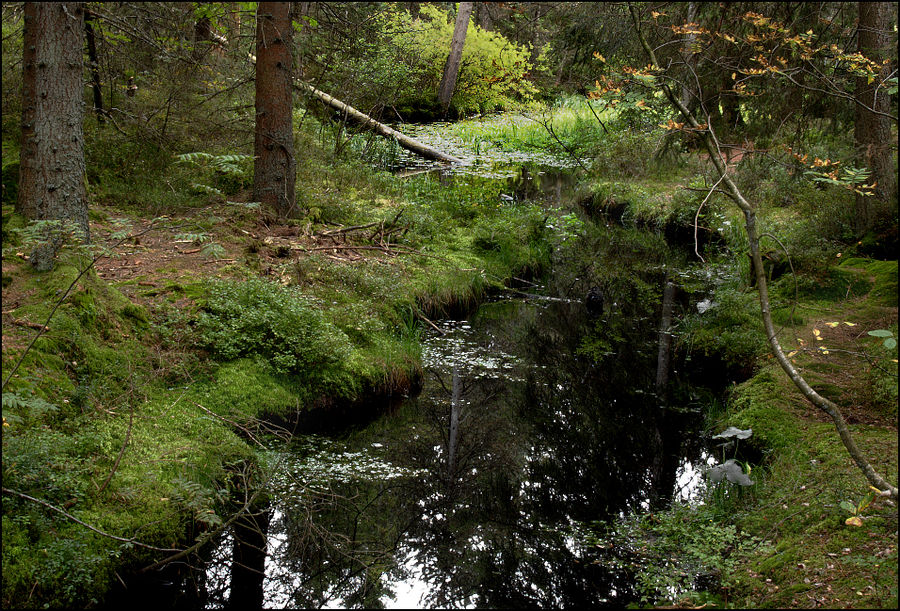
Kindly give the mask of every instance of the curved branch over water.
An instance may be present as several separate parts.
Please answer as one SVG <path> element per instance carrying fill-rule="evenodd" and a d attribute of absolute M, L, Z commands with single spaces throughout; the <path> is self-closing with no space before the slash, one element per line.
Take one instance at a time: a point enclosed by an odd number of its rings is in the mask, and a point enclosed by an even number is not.
<path fill-rule="evenodd" d="M 711 129 L 700 125 L 690 110 L 681 101 L 665 82 L 660 87 L 670 103 L 678 109 L 692 128 L 703 134 L 702 140 L 730 198 L 744 213 L 746 229 L 756 278 L 761 311 L 768 342 L 772 353 L 782 368 L 801 392 L 811 403 L 830 417 L 848 453 L 870 483 L 885 494 L 897 499 L 898 491 L 896 486 L 888 483 L 882 475 L 876 472 L 855 443 L 839 407 L 834 403 L 816 392 L 793 365 L 782 349 L 772 320 L 766 278 L 760 253 L 756 209 L 744 196 L 727 171 L 727 166 L 722 158 L 717 140 Z M 637 36 L 655 69 L 661 71 L 655 53 L 640 28 L 640 18 L 634 6 L 629 3 L 629 9 Z"/>

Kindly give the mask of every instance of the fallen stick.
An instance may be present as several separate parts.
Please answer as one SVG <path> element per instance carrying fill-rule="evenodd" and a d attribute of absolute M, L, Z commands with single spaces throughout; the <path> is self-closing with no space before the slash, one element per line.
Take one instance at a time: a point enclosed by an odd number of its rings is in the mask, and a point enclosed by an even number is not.
<path fill-rule="evenodd" d="M 46 326 L 36 323 L 19 319 L 13 319 L 12 322 L 14 325 L 45 331 L 49 330 Z"/>

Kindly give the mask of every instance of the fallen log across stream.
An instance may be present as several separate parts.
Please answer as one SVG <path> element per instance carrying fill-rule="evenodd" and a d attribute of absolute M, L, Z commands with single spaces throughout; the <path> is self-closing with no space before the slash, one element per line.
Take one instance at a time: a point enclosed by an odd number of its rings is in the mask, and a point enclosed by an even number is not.
<path fill-rule="evenodd" d="M 461 159 L 457 158 L 438 150 L 404 134 L 378 121 L 330 95 L 319 90 L 305 82 L 295 81 L 298 88 L 311 94 L 324 104 L 341 112 L 347 117 L 364 128 L 372 130 L 381 135 L 392 138 L 403 148 L 426 158 L 454 164 L 464 163 Z"/>
<path fill-rule="evenodd" d="M 359 124 L 364 128 L 372 130 L 386 137 L 393 138 L 403 148 L 426 158 L 453 164 L 462 164 L 463 160 L 442 152 L 377 121 L 364 113 L 303 81 L 295 79 L 295 87 L 311 94 L 323 103 L 343 113 L 350 119 Z M 252 54 L 248 54 L 251 61 L 256 64 L 256 57 Z"/>

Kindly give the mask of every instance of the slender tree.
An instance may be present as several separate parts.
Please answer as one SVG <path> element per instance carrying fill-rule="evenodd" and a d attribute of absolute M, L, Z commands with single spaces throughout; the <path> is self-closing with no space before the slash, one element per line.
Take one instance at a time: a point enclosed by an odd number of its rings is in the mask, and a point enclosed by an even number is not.
<path fill-rule="evenodd" d="M 94 16 L 87 8 L 84 12 L 84 21 L 85 33 L 91 77 L 91 85 L 93 96 L 94 110 L 97 117 L 97 121 L 101 126 L 105 123 L 101 82 L 96 44 L 96 39 L 92 24 Z"/>
<path fill-rule="evenodd" d="M 474 2 L 460 2 L 454 32 L 451 41 L 450 51 L 445 66 L 441 82 L 438 91 L 438 100 L 443 114 L 446 115 L 449 109 L 450 101 L 455 89 L 461 61 L 462 52 L 469 22 L 474 6 Z"/>
<path fill-rule="evenodd" d="M 20 154 L 20 178 L 16 210 L 29 219 L 73 222 L 83 241 L 88 242 L 90 238 L 86 198 L 83 126 L 84 105 L 82 94 L 84 15 L 82 2 L 26 2 L 24 6 L 24 21 L 22 143 Z M 45 271 L 52 268 L 54 258 L 62 243 L 59 236 L 51 236 L 47 243 L 35 248 L 30 259 L 36 270 Z"/>
<path fill-rule="evenodd" d="M 890 199 L 896 188 L 896 169 L 891 159 L 890 96 L 883 84 L 891 69 L 890 63 L 881 63 L 887 58 L 890 5 L 884 2 L 859 2 L 858 52 L 882 65 L 878 78 L 872 79 L 862 76 L 856 78 L 856 109 L 855 136 L 859 165 L 870 169 L 876 185 L 872 195 L 857 194 L 856 202 L 857 233 L 861 236 L 873 228 L 879 216 L 888 212 Z"/>
<path fill-rule="evenodd" d="M 641 26 L 640 16 L 634 5 L 628 4 L 636 34 L 650 62 L 649 70 L 653 71 L 654 80 L 673 108 L 679 111 L 690 129 L 699 136 L 719 177 L 713 189 L 720 188 L 743 213 L 753 269 L 755 275 L 763 322 L 770 350 L 778 363 L 807 400 L 831 418 L 837 432 L 848 453 L 870 483 L 885 494 L 897 498 L 899 489 L 875 470 L 856 444 L 838 405 L 816 392 L 786 355 L 781 346 L 772 318 L 765 270 L 760 252 L 760 231 L 757 213 L 758 205 L 746 198 L 740 187 L 729 172 L 722 144 L 715 132 L 708 123 L 701 123 L 695 114 L 681 102 L 680 88 L 674 90 L 667 78 L 666 70 L 658 60 L 655 51 L 648 41 Z"/>
<path fill-rule="evenodd" d="M 292 110 L 292 28 L 290 17 L 290 2 L 260 2 L 257 10 L 256 79 L 256 94 L 255 101 L 256 117 L 255 140 L 254 199 L 274 209 L 280 217 L 289 216 L 295 209 L 296 162 L 293 147 Z"/>

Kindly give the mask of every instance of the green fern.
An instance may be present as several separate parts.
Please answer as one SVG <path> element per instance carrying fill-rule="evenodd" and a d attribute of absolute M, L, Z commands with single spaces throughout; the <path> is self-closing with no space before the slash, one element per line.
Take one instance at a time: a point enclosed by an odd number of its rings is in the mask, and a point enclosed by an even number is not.
<path fill-rule="evenodd" d="M 210 242 L 203 246 L 200 252 L 201 256 L 211 258 L 217 259 L 223 258 L 226 252 L 223 246 L 214 242 Z"/>

